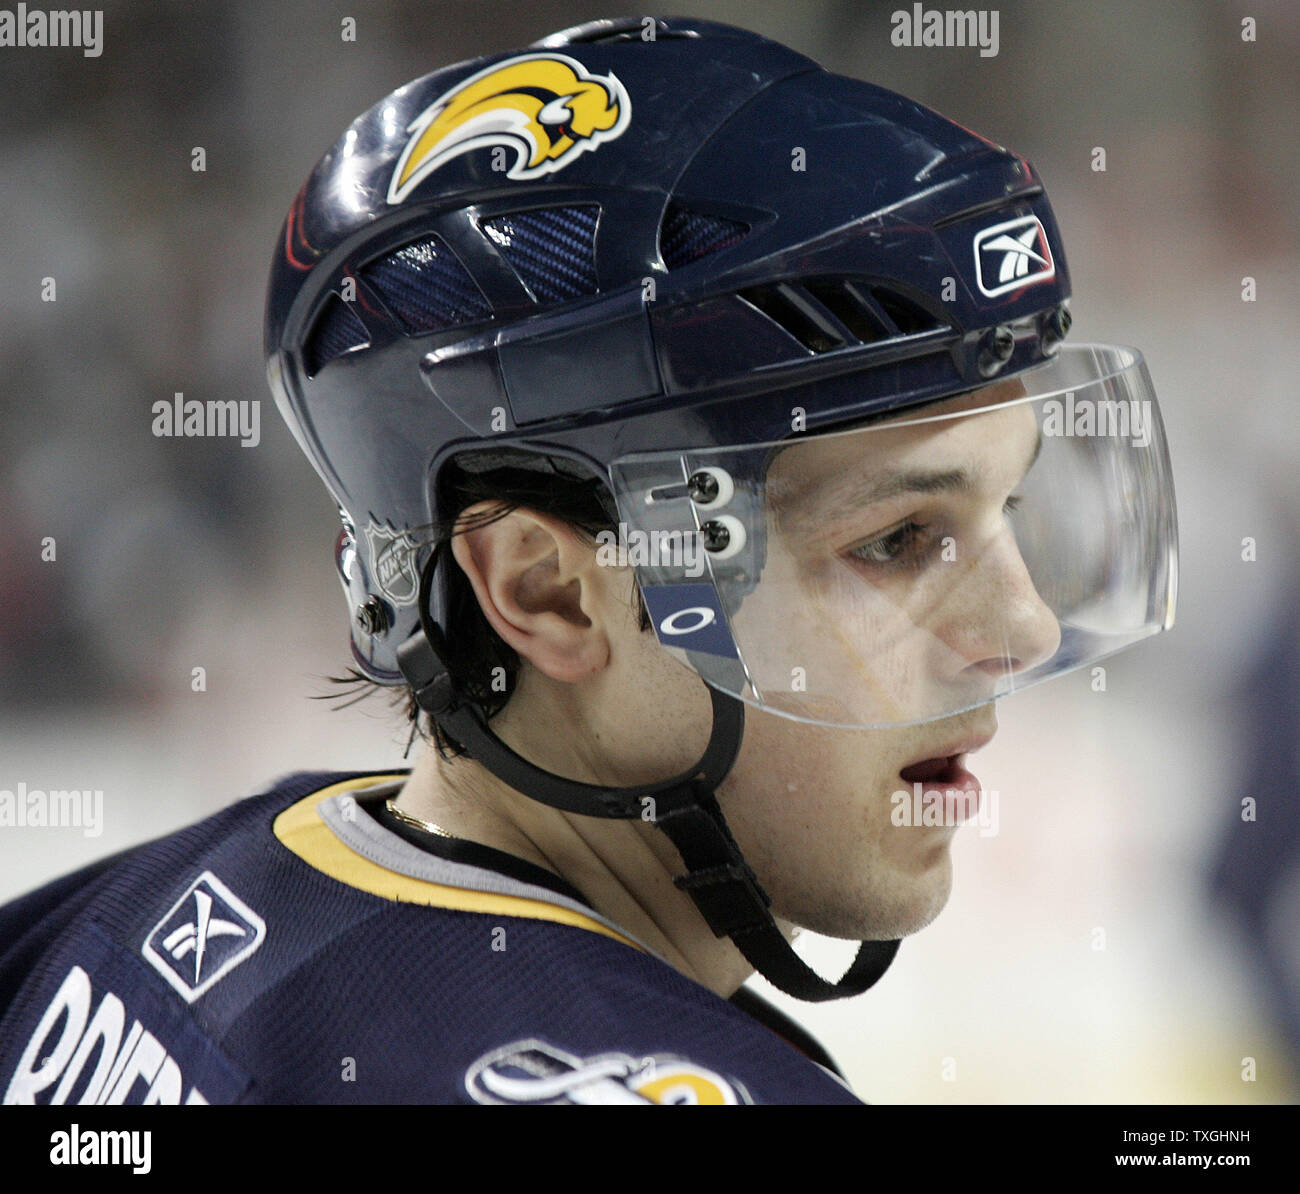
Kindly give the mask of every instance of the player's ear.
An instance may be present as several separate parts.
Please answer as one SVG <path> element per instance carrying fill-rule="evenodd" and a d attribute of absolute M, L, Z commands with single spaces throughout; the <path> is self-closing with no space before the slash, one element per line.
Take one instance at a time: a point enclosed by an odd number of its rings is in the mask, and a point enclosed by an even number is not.
<path fill-rule="evenodd" d="M 474 521 L 494 508 L 492 503 L 479 503 L 463 512 L 451 544 L 454 557 L 470 582 L 485 617 L 501 639 L 550 678 L 573 683 L 601 671 L 609 662 L 610 646 L 601 613 L 602 584 L 594 548 L 564 521 L 523 507 L 479 526 Z"/>

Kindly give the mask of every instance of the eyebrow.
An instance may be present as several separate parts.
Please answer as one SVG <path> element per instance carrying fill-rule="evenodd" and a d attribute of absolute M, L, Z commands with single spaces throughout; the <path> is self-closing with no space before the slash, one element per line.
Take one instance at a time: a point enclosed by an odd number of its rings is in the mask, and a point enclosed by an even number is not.
<path fill-rule="evenodd" d="M 975 487 L 974 478 L 964 467 L 944 470 L 911 470 L 893 473 L 883 477 L 869 478 L 863 483 L 835 487 L 824 494 L 816 504 L 824 509 L 869 506 L 910 493 L 934 494 L 939 493 L 971 493 Z M 1042 448 L 1043 436 L 1039 428 L 1032 452 L 1021 474 L 1021 480 L 1034 467 Z"/>
<path fill-rule="evenodd" d="M 882 478 L 870 479 L 867 484 L 838 490 L 830 496 L 834 506 L 868 506 L 909 493 L 968 493 L 974 489 L 974 483 L 970 473 L 962 468 L 945 470 L 914 470 L 894 473 Z"/>

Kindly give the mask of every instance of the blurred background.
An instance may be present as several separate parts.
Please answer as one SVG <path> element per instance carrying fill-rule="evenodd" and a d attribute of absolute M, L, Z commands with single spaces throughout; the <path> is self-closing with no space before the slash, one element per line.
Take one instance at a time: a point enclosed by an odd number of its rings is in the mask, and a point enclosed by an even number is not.
<path fill-rule="evenodd" d="M 1180 504 L 1183 571 L 1177 629 L 1108 663 L 1106 692 L 1093 692 L 1087 673 L 1062 678 L 1001 706 L 1001 731 L 976 765 L 986 787 L 999 791 L 999 833 L 957 835 L 954 895 L 941 918 L 905 944 L 890 974 L 867 996 L 825 1008 L 780 1000 L 828 1044 L 862 1097 L 877 1103 L 1292 1103 L 1300 1090 L 1300 434 L 1300 354 L 1300 9 L 1284 0 L 1253 0 L 1254 40 L 1243 40 L 1241 6 L 1210 0 L 1134 4 L 1115 0 L 999 4 L 999 53 L 891 45 L 891 13 L 913 6 L 845 0 L 697 0 L 691 13 L 756 29 L 845 72 L 902 92 L 1032 159 L 1045 180 L 1064 234 L 1074 285 L 1075 340 L 1115 341 L 1143 349 L 1165 409 Z M 336 511 L 276 414 L 264 381 L 260 316 L 273 241 L 300 182 L 353 116 L 408 79 L 453 61 L 514 47 L 581 20 L 642 11 L 576 0 L 106 4 L 101 58 L 66 49 L 0 49 L 0 701 L 0 789 L 103 789 L 104 829 L 0 827 L 0 901 L 88 861 L 196 820 L 294 770 L 401 766 L 406 733 L 381 697 L 341 711 L 318 699 L 347 664 L 346 616 L 332 566 Z M 261 441 L 154 438 L 151 405 L 179 390 L 188 398 L 261 400 Z M 809 942 L 806 955 L 829 967 L 847 959 L 841 944 Z M 339 36 L 346 16 L 358 23 L 354 44 Z M 195 146 L 206 150 L 206 172 L 190 169 Z"/>

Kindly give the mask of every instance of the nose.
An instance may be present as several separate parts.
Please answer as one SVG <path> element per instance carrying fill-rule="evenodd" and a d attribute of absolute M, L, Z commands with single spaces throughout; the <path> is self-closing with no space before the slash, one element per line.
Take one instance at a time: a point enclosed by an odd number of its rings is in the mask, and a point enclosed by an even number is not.
<path fill-rule="evenodd" d="M 944 639 L 967 663 L 964 671 L 996 678 L 1024 673 L 1053 657 L 1061 645 L 1061 630 L 1057 617 L 1039 594 L 1011 532 L 1004 527 L 985 547 L 961 583 L 963 616 L 959 625 L 950 627 Z"/>

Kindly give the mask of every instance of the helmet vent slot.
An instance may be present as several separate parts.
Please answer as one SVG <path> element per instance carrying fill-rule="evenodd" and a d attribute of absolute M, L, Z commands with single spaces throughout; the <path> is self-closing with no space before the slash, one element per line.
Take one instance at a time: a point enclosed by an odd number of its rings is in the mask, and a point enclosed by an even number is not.
<path fill-rule="evenodd" d="M 901 334 L 908 335 L 950 327 L 947 322 L 921 307 L 918 303 L 884 287 L 871 287 L 871 293 L 876 301 Z"/>
<path fill-rule="evenodd" d="M 862 289 L 850 281 L 842 279 L 815 279 L 805 283 L 806 290 L 832 314 L 859 343 L 867 344 L 888 338 L 893 333 L 875 307 L 865 297 Z"/>
<path fill-rule="evenodd" d="M 313 376 L 330 361 L 353 349 L 368 345 L 369 335 L 365 327 L 350 307 L 335 294 L 331 294 L 322 309 L 304 346 L 304 361 L 308 374 Z"/>
<path fill-rule="evenodd" d="M 704 257 L 738 243 L 749 233 L 749 225 L 736 221 L 695 211 L 673 202 L 667 206 L 660 230 L 660 253 L 665 264 L 670 270 L 680 268 Z"/>
<path fill-rule="evenodd" d="M 754 306 L 812 353 L 822 353 L 842 346 L 849 341 L 835 321 L 827 317 L 824 309 L 810 301 L 805 292 L 799 287 L 784 283 L 747 289 L 739 292 L 740 297 Z"/>
<path fill-rule="evenodd" d="M 362 279 L 378 296 L 408 334 L 431 332 L 491 317 L 491 308 L 464 267 L 440 237 L 426 236 L 366 265 L 360 272 Z"/>
<path fill-rule="evenodd" d="M 495 216 L 481 222 L 481 230 L 496 250 L 506 261 L 537 303 L 557 303 L 593 294 L 599 290 L 595 256 L 595 241 L 600 209 L 597 204 L 580 204 L 565 207 L 533 209 Z"/>
<path fill-rule="evenodd" d="M 912 300 L 888 289 L 857 280 L 841 278 L 815 278 L 792 282 L 784 282 L 739 291 L 739 297 L 750 303 L 815 355 L 851 345 L 866 345 L 904 336 L 946 328 L 950 325 Z"/>

